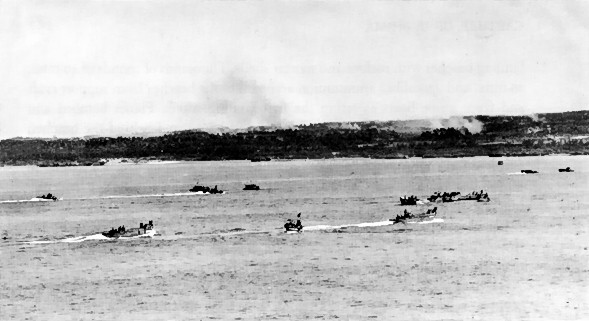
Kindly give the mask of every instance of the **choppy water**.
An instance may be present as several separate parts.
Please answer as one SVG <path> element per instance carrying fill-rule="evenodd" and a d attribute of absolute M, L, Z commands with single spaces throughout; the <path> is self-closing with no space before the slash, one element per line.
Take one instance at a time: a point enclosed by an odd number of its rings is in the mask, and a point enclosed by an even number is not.
<path fill-rule="evenodd" d="M 4 224 L 1 233 L 10 240 L 61 239 L 68 235 L 87 235 L 121 225 L 132 226 L 153 219 L 163 235 L 179 233 L 196 235 L 237 228 L 242 228 L 254 232 L 275 230 L 281 226 L 286 218 L 293 218 L 296 213 L 303 212 L 303 220 L 309 231 L 326 226 L 344 226 L 352 224 L 379 224 L 398 214 L 404 207 L 398 207 L 398 197 L 405 195 L 415 195 L 424 198 L 435 191 L 460 191 L 464 193 L 485 189 L 493 200 L 488 207 L 479 203 L 461 202 L 453 206 L 442 204 L 440 219 L 455 207 L 465 211 L 479 211 L 486 208 L 500 209 L 502 204 L 513 202 L 528 202 L 535 198 L 549 198 L 556 194 L 566 196 L 566 190 L 587 189 L 587 157 L 538 157 L 505 159 L 505 165 L 497 166 L 495 158 L 479 158 L 447 159 L 375 160 L 359 159 L 255 163 L 245 162 L 195 162 L 163 164 L 159 166 L 135 165 L 68 168 L 8 167 L 0 168 L 0 215 Z M 226 195 L 196 195 L 186 191 L 197 183 L 217 187 L 226 191 Z M 58 202 L 31 202 L 29 198 L 49 192 L 64 199 Z M 243 191 L 243 184 L 252 182 L 261 185 L 261 191 Z M 521 169 L 537 169 L 539 174 L 510 176 Z M 559 173 L 557 169 L 568 166 L 575 169 L 575 173 Z"/>
<path fill-rule="evenodd" d="M 497 158 L 379 160 L 357 159 L 251 163 L 247 162 L 206 162 L 64 168 L 0 167 L 0 283 L 0 320 L 47 319 L 175 319 L 285 319 L 347 318 L 418 319 L 588 319 L 581 311 L 588 311 L 586 249 L 589 221 L 589 157 L 557 157 L 504 158 L 504 166 L 497 166 Z M 468 201 L 415 206 L 399 206 L 399 196 L 416 195 L 422 199 L 436 191 L 459 191 L 463 193 L 484 189 L 492 200 L 487 203 Z M 107 239 L 99 233 L 122 225 L 133 228 L 152 219 L 159 236 L 133 239 Z M 417 214 L 437 205 L 437 217 L 430 221 L 395 225 L 389 220 L 407 209 Z M 282 225 L 300 211 L 305 233 L 284 235 Z M 193 195 L 187 190 L 197 183 L 225 190 L 225 195 Z M 32 197 L 50 192 L 64 200 L 56 202 L 29 202 Z M 245 183 L 259 184 L 260 191 L 242 191 Z M 524 169 L 538 170 L 534 175 L 510 175 Z M 558 173 L 558 168 L 573 167 L 574 173 Z"/>

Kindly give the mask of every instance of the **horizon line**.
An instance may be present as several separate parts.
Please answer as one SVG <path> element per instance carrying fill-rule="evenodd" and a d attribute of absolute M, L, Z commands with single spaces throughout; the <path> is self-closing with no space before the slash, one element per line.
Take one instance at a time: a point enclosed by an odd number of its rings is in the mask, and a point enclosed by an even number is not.
<path fill-rule="evenodd" d="M 231 127 L 223 125 L 214 126 L 198 127 L 179 129 L 156 129 L 140 131 L 136 131 L 126 134 L 88 134 L 81 136 L 61 136 L 53 135 L 52 137 L 42 136 L 15 136 L 7 138 L 0 138 L 0 140 L 27 139 L 42 139 L 46 140 L 67 139 L 115 138 L 120 137 L 145 137 L 146 133 L 150 135 L 146 137 L 157 137 L 170 133 L 186 131 L 202 131 L 220 129 L 232 131 L 240 131 L 253 129 L 263 127 L 274 127 L 273 130 L 280 129 L 287 129 L 299 126 L 307 126 L 313 124 L 319 124 L 348 123 L 346 124 L 375 122 L 377 123 L 394 122 L 417 121 L 446 120 L 457 117 L 465 119 L 479 116 L 502 117 L 527 116 L 543 114 L 561 114 L 575 112 L 589 112 L 589 109 L 581 109 L 577 110 L 570 110 L 558 112 L 537 112 L 525 114 L 488 114 L 466 115 L 453 115 L 445 117 L 420 118 L 404 119 L 374 120 L 368 120 L 328 121 L 301 123 L 291 125 L 283 124 L 252 125 L 244 127 Z"/>

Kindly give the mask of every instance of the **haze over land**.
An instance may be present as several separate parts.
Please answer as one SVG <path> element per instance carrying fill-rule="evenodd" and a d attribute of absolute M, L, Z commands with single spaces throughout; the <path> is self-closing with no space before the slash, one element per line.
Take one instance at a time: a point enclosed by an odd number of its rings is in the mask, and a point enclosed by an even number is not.
<path fill-rule="evenodd" d="M 589 5 L 582 1 L 492 1 L 472 3 L 461 1 L 313 2 L 208 2 L 174 1 L 69 2 L 55 1 L 32 2 L 2 1 L 0 7 L 0 139 L 15 137 L 80 137 L 88 135 L 113 136 L 202 128 L 258 126 L 377 120 L 438 119 L 464 115 L 529 115 L 535 113 L 586 109 L 589 103 L 586 90 L 589 86 Z"/>
<path fill-rule="evenodd" d="M 0 165 L 78 166 L 103 165 L 110 159 L 128 158 L 124 162 L 195 160 L 237 160 L 268 161 L 272 159 L 303 159 L 345 157 L 383 158 L 493 156 L 529 156 L 555 154 L 589 155 L 589 111 L 576 111 L 572 112 L 539 114 L 528 116 L 488 116 L 482 115 L 438 120 L 343 122 L 315 123 L 284 128 L 258 126 L 240 130 L 220 129 L 175 131 L 160 135 L 144 137 L 104 137 L 55 139 L 41 139 L 21 138 L 0 140 Z"/>

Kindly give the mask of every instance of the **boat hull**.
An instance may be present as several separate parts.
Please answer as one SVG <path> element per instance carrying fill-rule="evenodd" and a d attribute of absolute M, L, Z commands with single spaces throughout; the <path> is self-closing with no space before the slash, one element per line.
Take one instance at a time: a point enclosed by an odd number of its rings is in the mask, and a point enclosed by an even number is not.
<path fill-rule="evenodd" d="M 158 235 L 158 232 L 154 229 L 147 229 L 147 230 L 136 228 L 132 228 L 127 230 L 123 233 L 117 233 L 111 234 L 107 231 L 102 233 L 103 236 L 114 239 L 128 239 L 135 238 L 152 237 Z"/>
<path fill-rule="evenodd" d="M 48 199 L 35 197 L 35 198 L 30 199 L 31 202 L 54 202 L 63 200 L 63 198 L 53 199 Z"/>
<path fill-rule="evenodd" d="M 196 195 L 212 195 L 219 194 L 221 195 L 226 193 L 225 191 L 214 193 L 198 191 L 199 192 L 192 192 L 192 191 L 189 193 Z"/>
<path fill-rule="evenodd" d="M 296 230 L 288 229 L 290 230 L 285 230 L 285 232 L 283 233 L 288 234 L 296 234 L 301 233 L 303 232 L 302 228 L 301 230 L 298 230 L 294 229 Z"/>

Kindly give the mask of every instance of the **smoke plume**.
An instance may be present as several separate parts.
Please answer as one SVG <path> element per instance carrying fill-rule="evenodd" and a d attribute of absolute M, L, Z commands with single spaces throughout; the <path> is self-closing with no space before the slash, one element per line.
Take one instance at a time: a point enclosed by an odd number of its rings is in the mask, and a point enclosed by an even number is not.
<path fill-rule="evenodd" d="M 537 113 L 532 114 L 528 115 L 534 122 L 545 122 L 545 118 L 543 116 L 541 119 Z"/>
<path fill-rule="evenodd" d="M 360 130 L 361 128 L 357 124 L 353 124 L 348 122 L 343 122 L 345 123 L 336 123 L 328 124 L 327 127 L 331 129 L 336 129 L 355 130 Z"/>
<path fill-rule="evenodd" d="M 235 73 L 230 73 L 219 82 L 209 85 L 203 89 L 204 102 L 203 106 L 217 125 L 227 126 L 233 128 L 241 128 L 251 126 L 266 126 L 270 125 L 281 126 L 283 122 L 283 105 L 270 99 L 265 88 L 256 82 L 240 76 Z"/>
<path fill-rule="evenodd" d="M 479 133 L 483 128 L 483 123 L 474 118 L 468 118 L 453 116 L 448 119 L 444 119 L 430 120 L 430 125 L 432 129 L 439 128 L 454 128 L 459 130 L 465 128 L 470 132 L 474 134 Z"/>

